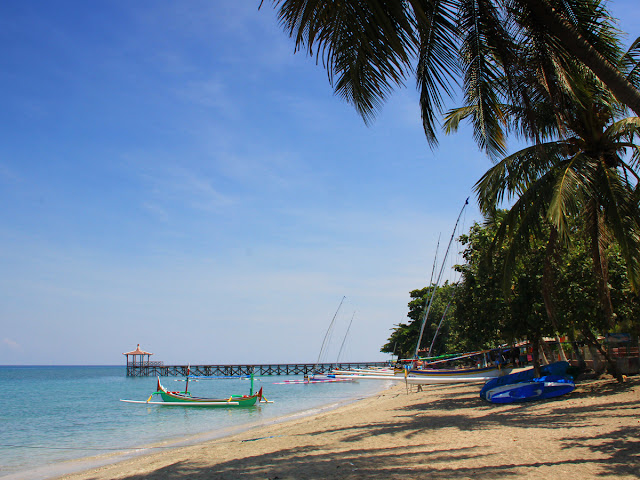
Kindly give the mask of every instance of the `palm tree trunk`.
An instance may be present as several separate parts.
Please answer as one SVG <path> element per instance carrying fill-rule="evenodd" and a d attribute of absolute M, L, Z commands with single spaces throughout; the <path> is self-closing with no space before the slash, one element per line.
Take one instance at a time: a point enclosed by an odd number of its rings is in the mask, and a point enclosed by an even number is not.
<path fill-rule="evenodd" d="M 545 0 L 522 0 L 533 14 L 544 23 L 550 32 L 559 39 L 566 50 L 591 70 L 613 93 L 617 99 L 634 111 L 636 115 L 640 116 L 640 91 L 631 84 L 624 75 L 591 45 L 568 20 L 558 13 L 556 9 Z"/>
<path fill-rule="evenodd" d="M 596 207 L 592 205 L 594 217 L 589 228 L 591 254 L 596 282 L 596 286 L 599 298 L 600 309 L 605 321 L 606 326 L 610 331 L 614 326 L 614 320 L 613 308 L 608 281 L 608 265 L 606 255 L 603 250 L 601 242 L 600 227 L 600 217 Z"/>
<path fill-rule="evenodd" d="M 545 253 L 545 257 L 543 269 L 542 288 L 542 295 L 547 315 L 553 327 L 558 346 L 562 359 L 566 362 L 566 355 L 559 338 L 559 331 L 556 314 L 555 304 L 552 293 L 555 281 L 554 269 L 553 268 L 552 259 L 556 258 L 556 249 L 558 234 L 557 230 L 552 224 L 550 234 Z"/>
<path fill-rule="evenodd" d="M 608 267 L 606 255 L 603 249 L 601 239 L 601 218 L 596 204 L 593 201 L 589 207 L 593 216 L 589 223 L 590 246 L 594 272 L 596 278 L 600 309 L 608 329 L 611 330 L 614 326 L 614 319 L 613 306 L 611 300 L 610 290 L 608 284 Z M 622 375 L 618 371 L 616 362 L 603 347 L 587 326 L 585 325 L 583 329 L 583 333 L 589 342 L 598 349 L 605 359 L 608 365 L 609 372 L 621 382 L 623 381 Z"/>
<path fill-rule="evenodd" d="M 578 367 L 583 370 L 586 368 L 586 363 L 579 346 L 576 341 L 575 333 L 572 327 L 569 331 L 569 338 L 577 359 L 578 361 Z"/>
<path fill-rule="evenodd" d="M 615 377 L 620 383 L 624 382 L 624 378 L 618 370 L 617 366 L 617 362 L 610 356 L 608 352 L 597 339 L 587 326 L 582 329 L 583 335 L 589 344 L 595 347 L 599 353 L 603 356 L 607 364 L 609 373 Z"/>

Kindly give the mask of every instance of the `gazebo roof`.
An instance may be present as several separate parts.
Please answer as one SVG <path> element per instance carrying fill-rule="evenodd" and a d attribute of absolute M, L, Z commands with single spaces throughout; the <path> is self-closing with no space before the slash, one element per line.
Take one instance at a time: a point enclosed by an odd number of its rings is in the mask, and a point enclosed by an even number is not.
<path fill-rule="evenodd" d="M 153 353 L 146 352 L 141 350 L 140 348 L 140 344 L 137 344 L 137 346 L 136 350 L 129 352 L 123 353 L 123 355 L 153 355 Z"/>

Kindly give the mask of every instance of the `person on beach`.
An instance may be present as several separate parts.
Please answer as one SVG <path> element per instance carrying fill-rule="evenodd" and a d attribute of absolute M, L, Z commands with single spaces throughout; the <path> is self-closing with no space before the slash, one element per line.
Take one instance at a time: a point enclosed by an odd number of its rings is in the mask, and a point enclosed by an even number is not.
<path fill-rule="evenodd" d="M 519 348 L 514 346 L 511 350 L 510 353 L 510 358 L 514 368 L 517 368 L 519 365 L 520 354 L 520 350 Z"/>

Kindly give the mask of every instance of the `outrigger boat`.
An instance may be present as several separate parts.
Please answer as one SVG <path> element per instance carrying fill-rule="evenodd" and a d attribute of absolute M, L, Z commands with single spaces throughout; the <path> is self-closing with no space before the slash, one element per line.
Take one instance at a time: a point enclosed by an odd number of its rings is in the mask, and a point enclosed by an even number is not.
<path fill-rule="evenodd" d="M 454 383 L 484 383 L 494 378 L 503 376 L 511 372 L 512 368 L 498 368 L 491 365 L 486 367 L 447 369 L 432 368 L 422 369 L 399 369 L 391 374 L 386 375 L 375 373 L 371 374 L 356 372 L 337 374 L 334 376 L 341 379 L 351 378 L 355 380 L 362 380 L 366 379 L 375 380 L 381 380 L 404 381 L 408 384 L 420 385 L 429 384 Z"/>
<path fill-rule="evenodd" d="M 486 380 L 504 375 L 511 372 L 511 368 L 499 368 L 492 366 L 486 366 L 488 367 L 451 369 L 438 369 L 434 368 L 418 369 L 412 369 L 408 370 L 408 376 L 420 378 L 444 378 L 448 377 L 457 378 L 478 378 Z"/>
<path fill-rule="evenodd" d="M 366 372 L 362 371 L 344 371 L 335 375 L 338 378 L 353 378 L 359 380 L 364 379 L 404 381 L 409 384 L 421 385 L 428 384 L 453 383 L 484 383 L 494 378 L 503 376 L 511 372 L 511 368 L 500 367 L 488 365 L 484 366 L 460 368 L 433 368 L 434 365 L 446 362 L 464 359 L 479 355 L 484 355 L 488 351 L 481 351 L 458 355 L 453 358 L 449 354 L 441 357 L 448 357 L 444 360 L 433 361 L 427 364 L 427 368 L 396 368 L 392 371 L 386 369 L 386 374 L 379 371 Z M 486 359 L 483 363 L 487 364 Z"/>
<path fill-rule="evenodd" d="M 483 383 L 495 377 L 490 376 L 492 372 L 482 376 L 464 376 L 464 373 L 455 375 L 408 375 L 404 376 L 396 375 L 335 375 L 339 378 L 351 378 L 355 380 L 376 380 L 401 381 L 411 385 L 443 384 L 452 383 Z"/>
<path fill-rule="evenodd" d="M 284 384 L 308 384 L 325 383 L 348 382 L 353 382 L 357 380 L 356 376 L 347 378 L 338 378 L 337 379 L 335 375 L 331 375 L 327 377 L 318 377 L 314 376 L 310 377 L 305 376 L 305 378 L 301 379 L 286 380 L 279 382 L 275 382 L 273 383 L 279 385 Z"/>
<path fill-rule="evenodd" d="M 227 398 L 214 398 L 194 397 L 188 390 L 188 376 L 184 391 L 169 391 L 161 384 L 159 376 L 157 382 L 157 391 L 151 394 L 146 401 L 126 400 L 121 400 L 122 402 L 131 403 L 153 405 L 169 406 L 196 407 L 249 407 L 254 406 L 258 403 L 269 403 L 263 395 L 262 387 L 257 393 L 253 394 L 253 375 L 251 375 L 251 385 L 249 395 L 232 395 Z M 154 395 L 160 395 L 163 401 L 151 401 Z"/>

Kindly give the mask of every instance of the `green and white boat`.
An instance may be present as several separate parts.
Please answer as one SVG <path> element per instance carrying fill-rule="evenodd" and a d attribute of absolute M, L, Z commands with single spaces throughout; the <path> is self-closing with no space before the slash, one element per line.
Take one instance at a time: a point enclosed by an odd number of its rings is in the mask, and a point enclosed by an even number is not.
<path fill-rule="evenodd" d="M 217 398 L 195 397 L 188 391 L 188 376 L 184 391 L 169 391 L 162 385 L 159 376 L 157 382 L 157 391 L 151 394 L 146 401 L 126 400 L 120 400 L 123 402 L 141 404 L 167 406 L 194 407 L 250 407 L 254 406 L 258 403 L 270 403 L 262 395 L 262 387 L 255 395 L 253 392 L 253 376 L 251 376 L 251 383 L 249 395 L 231 395 L 227 398 Z M 151 401 L 154 395 L 160 395 L 162 401 Z"/>

